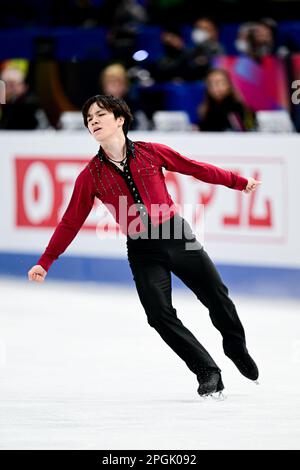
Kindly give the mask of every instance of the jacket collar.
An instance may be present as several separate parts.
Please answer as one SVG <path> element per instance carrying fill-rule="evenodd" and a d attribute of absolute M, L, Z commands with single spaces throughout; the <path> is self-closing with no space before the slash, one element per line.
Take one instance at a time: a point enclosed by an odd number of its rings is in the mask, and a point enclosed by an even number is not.
<path fill-rule="evenodd" d="M 132 156 L 132 158 L 135 158 L 135 146 L 133 141 L 131 141 L 127 136 L 126 138 L 126 153 L 127 157 Z M 105 153 L 101 146 L 100 145 L 97 155 L 99 158 L 101 162 L 106 159 Z"/>

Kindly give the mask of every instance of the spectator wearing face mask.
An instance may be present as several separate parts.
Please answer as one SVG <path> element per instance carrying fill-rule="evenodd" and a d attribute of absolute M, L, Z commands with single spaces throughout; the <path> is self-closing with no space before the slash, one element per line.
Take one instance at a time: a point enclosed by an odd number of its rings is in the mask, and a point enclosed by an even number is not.
<path fill-rule="evenodd" d="M 242 24 L 238 31 L 237 38 L 235 42 L 235 46 L 238 52 L 258 61 L 264 58 L 264 57 L 274 55 L 283 57 L 290 53 L 293 49 L 292 45 L 288 44 L 282 44 L 278 45 L 276 39 L 276 32 L 277 26 L 275 21 L 270 18 L 266 18 L 254 23 L 248 23 Z"/>
<path fill-rule="evenodd" d="M 219 42 L 219 35 L 217 26 L 214 21 L 208 18 L 199 18 L 194 24 L 192 32 L 192 40 L 195 46 L 187 53 L 187 74 L 186 78 L 190 80 L 198 80 L 205 77 L 210 68 L 211 59 L 219 55 L 225 54 L 224 47 Z"/>
<path fill-rule="evenodd" d="M 241 24 L 238 30 L 236 39 L 234 43 L 235 47 L 236 50 L 239 54 L 244 55 L 248 54 L 250 47 L 249 38 L 256 25 L 256 23 L 252 22 L 247 22 L 242 24 Z"/>
<path fill-rule="evenodd" d="M 203 103 L 199 108 L 200 128 L 203 131 L 221 132 L 228 131 L 235 131 L 240 132 L 254 130 L 255 124 L 255 119 L 254 114 L 245 104 L 234 87 L 229 75 L 225 70 L 219 69 L 213 69 L 208 74 L 206 80 L 207 89 L 206 90 L 206 96 Z"/>

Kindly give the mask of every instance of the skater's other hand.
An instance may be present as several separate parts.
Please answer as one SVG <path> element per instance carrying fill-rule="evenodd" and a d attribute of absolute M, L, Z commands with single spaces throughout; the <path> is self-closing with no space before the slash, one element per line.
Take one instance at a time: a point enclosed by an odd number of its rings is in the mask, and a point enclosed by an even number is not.
<path fill-rule="evenodd" d="M 39 282 L 43 282 L 44 281 L 47 274 L 47 271 L 40 265 L 34 265 L 28 272 L 28 279 L 31 281 Z"/>
<path fill-rule="evenodd" d="M 254 192 L 261 183 L 261 181 L 255 180 L 255 179 L 251 177 L 247 177 L 248 181 L 246 188 L 242 191 L 245 193 L 249 193 Z"/>

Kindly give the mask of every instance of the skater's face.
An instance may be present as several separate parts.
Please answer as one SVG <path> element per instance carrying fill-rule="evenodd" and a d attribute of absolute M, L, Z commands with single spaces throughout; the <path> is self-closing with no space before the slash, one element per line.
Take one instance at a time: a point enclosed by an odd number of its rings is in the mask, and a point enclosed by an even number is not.
<path fill-rule="evenodd" d="M 89 131 L 98 142 L 103 142 L 112 137 L 120 133 L 123 134 L 123 130 L 124 118 L 123 116 L 116 118 L 113 113 L 99 106 L 97 101 L 90 106 L 87 117 L 87 123 Z"/>

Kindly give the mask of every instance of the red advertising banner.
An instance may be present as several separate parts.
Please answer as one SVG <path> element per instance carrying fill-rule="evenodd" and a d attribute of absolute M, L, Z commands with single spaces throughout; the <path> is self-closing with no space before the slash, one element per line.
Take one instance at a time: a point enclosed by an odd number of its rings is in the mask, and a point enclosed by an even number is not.
<path fill-rule="evenodd" d="M 263 185 L 263 196 L 261 190 L 246 197 L 239 191 L 223 191 L 220 187 L 206 184 L 194 178 L 184 179 L 181 175 L 171 172 L 166 172 L 166 181 L 174 200 L 182 214 L 196 227 L 203 229 L 204 217 L 207 224 L 205 235 L 208 239 L 227 236 L 234 237 L 263 236 L 264 240 L 280 241 L 284 236 L 285 229 L 284 216 L 284 168 L 280 160 L 249 159 L 244 158 L 240 165 L 235 166 L 234 171 L 265 181 L 265 175 L 273 175 L 273 180 L 277 188 L 277 193 Z M 16 194 L 16 227 L 55 228 L 59 222 L 70 200 L 74 184 L 78 175 L 89 159 L 44 158 L 40 157 L 31 158 L 18 156 L 15 160 Z M 120 231 L 105 206 L 95 199 L 95 206 L 84 225 L 82 229 L 89 230 L 94 229 L 99 234 Z M 225 166 L 223 161 L 219 166 Z M 205 205 L 205 215 L 202 209 Z"/>
<path fill-rule="evenodd" d="M 73 187 L 77 176 L 86 164 L 88 160 L 73 160 L 61 158 L 49 159 L 35 157 L 33 158 L 26 158 L 16 157 L 15 162 L 16 186 L 16 225 L 20 227 L 55 227 L 58 223 L 64 211 L 71 196 Z"/>

